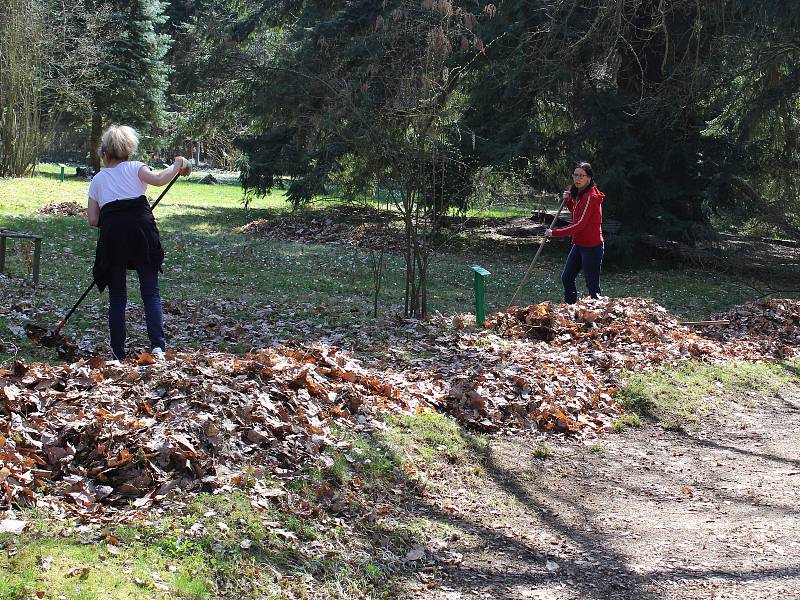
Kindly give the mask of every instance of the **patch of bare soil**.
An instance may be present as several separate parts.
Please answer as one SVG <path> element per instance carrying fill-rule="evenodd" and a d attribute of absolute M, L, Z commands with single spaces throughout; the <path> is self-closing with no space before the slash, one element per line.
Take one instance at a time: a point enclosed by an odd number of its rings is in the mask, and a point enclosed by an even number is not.
<path fill-rule="evenodd" d="M 782 278 L 796 278 L 800 270 L 800 245 L 797 241 L 727 235 L 723 235 L 718 239 L 698 242 L 692 246 L 679 242 L 660 239 L 655 236 L 641 235 L 638 241 L 642 251 L 690 265 L 731 273 L 749 273 L 761 276 L 770 276 Z"/>
<path fill-rule="evenodd" d="M 377 250 L 383 249 L 398 254 L 404 250 L 403 233 L 399 215 L 391 211 L 355 206 L 339 206 L 329 209 L 294 213 L 253 221 L 240 228 L 239 232 L 254 236 L 305 243 L 333 243 Z M 463 236 L 499 244 L 516 246 L 541 242 L 546 225 L 539 223 L 534 217 L 519 216 L 498 218 L 450 217 L 445 219 L 442 235 L 456 237 Z"/>
<path fill-rule="evenodd" d="M 754 407 L 752 397 L 730 399 L 730 414 L 687 431 L 665 431 L 652 425 L 601 438 L 601 446 L 590 446 L 568 437 L 496 437 L 483 460 L 486 472 L 479 482 L 461 479 L 443 482 L 439 493 L 428 499 L 423 509 L 428 518 L 451 530 L 445 541 L 450 555 L 460 557 L 455 564 L 432 560 L 418 569 L 416 581 L 407 586 L 403 597 L 434 599 L 480 598 L 576 600 L 603 599 L 780 599 L 800 597 L 800 520 L 796 517 L 800 490 L 800 389 L 794 388 L 775 396 L 759 398 Z M 536 458 L 535 451 L 544 441 L 551 453 L 548 458 Z"/>

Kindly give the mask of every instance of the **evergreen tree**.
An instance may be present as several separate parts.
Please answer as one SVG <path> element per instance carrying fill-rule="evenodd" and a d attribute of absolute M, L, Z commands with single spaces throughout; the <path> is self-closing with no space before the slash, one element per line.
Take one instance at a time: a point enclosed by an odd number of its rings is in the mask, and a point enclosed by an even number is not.
<path fill-rule="evenodd" d="M 800 180 L 792 175 L 800 169 L 800 19 L 800 4 L 760 1 L 739 4 L 729 16 L 724 33 L 716 42 L 719 50 L 715 64 L 715 88 L 703 104 L 708 118 L 708 140 L 713 143 L 705 154 L 705 160 L 713 165 L 717 174 L 707 196 L 708 206 L 715 211 L 732 215 L 742 226 L 799 239 L 800 235 Z"/>
<path fill-rule="evenodd" d="M 159 0 L 85 0 L 88 6 L 93 6 L 99 14 L 104 14 L 103 32 L 97 66 L 97 76 L 103 87 L 93 91 L 91 102 L 90 156 L 94 167 L 99 170 L 100 164 L 96 152 L 103 128 L 112 122 L 125 123 L 139 128 L 145 133 L 160 123 L 163 117 L 169 69 L 163 60 L 170 46 L 169 35 L 157 32 L 158 26 L 165 22 L 164 3 Z"/>
<path fill-rule="evenodd" d="M 246 126 L 246 112 L 243 108 L 245 82 L 252 78 L 252 68 L 261 55 L 270 52 L 271 32 L 267 27 L 252 29 L 249 37 L 241 38 L 240 28 L 247 18 L 227 0 L 188 0 L 180 3 L 171 3 L 167 9 L 168 20 L 163 30 L 174 40 L 166 61 L 175 70 L 168 93 L 169 110 L 173 114 L 168 133 L 174 144 L 179 146 L 187 140 L 194 142 L 195 156 L 199 161 L 200 148 L 203 143 L 207 155 L 223 166 L 234 169 L 238 153 L 233 145 L 233 140 Z"/>
<path fill-rule="evenodd" d="M 799 47 L 797 40 L 800 5 L 767 0 L 715 2 L 636 0 L 591 4 L 581 0 L 508 0 L 499 4 L 498 17 L 487 23 L 486 39 L 495 39 L 486 67 L 474 81 L 465 124 L 477 132 L 476 159 L 482 164 L 523 167 L 530 159 L 537 168 L 529 177 L 541 187 L 562 187 L 573 161 L 590 159 L 610 200 L 606 206 L 608 214 L 639 229 L 689 241 L 711 234 L 712 209 L 771 204 L 764 198 L 755 204 L 751 198 L 775 190 L 773 198 L 798 198 L 798 189 L 777 191 L 769 180 L 787 182 L 787 178 L 774 178 L 779 157 L 797 161 L 797 128 Z"/>
<path fill-rule="evenodd" d="M 561 189 L 567 182 L 572 162 L 590 159 L 608 196 L 607 214 L 630 226 L 627 231 L 645 231 L 688 241 L 713 234 L 713 215 L 734 209 L 790 233 L 800 211 L 800 179 L 781 176 L 800 162 L 797 139 L 800 71 L 800 4 L 769 0 L 701 2 L 694 0 L 620 0 L 606 3 L 581 0 L 503 0 L 479 10 L 474 2 L 330 0 L 306 1 L 263 2 L 253 14 L 272 25 L 280 22 L 281 8 L 295 20 L 284 24 L 285 43 L 273 61 L 266 63 L 250 92 L 255 127 L 245 145 L 250 162 L 242 177 L 247 188 L 264 193 L 280 174 L 295 176 L 289 197 L 298 203 L 319 192 L 335 177 L 359 190 L 391 170 L 391 151 L 408 139 L 408 121 L 402 126 L 391 101 L 405 97 L 400 83 L 416 72 L 418 89 L 427 86 L 426 65 L 414 59 L 413 51 L 428 42 L 407 31 L 388 45 L 395 17 L 405 10 L 453 10 L 446 23 L 473 11 L 482 17 L 459 35 L 448 24 L 448 40 L 455 50 L 447 59 L 446 93 L 429 95 L 425 109 L 440 105 L 438 139 L 448 140 L 448 156 L 459 156 L 448 164 L 446 177 L 468 180 L 479 167 L 512 170 L 540 188 Z M 462 36 L 470 49 L 480 40 L 484 48 L 473 57 L 459 52 Z M 392 59 L 403 67 L 391 70 Z M 451 193 L 448 202 L 460 202 Z"/>
<path fill-rule="evenodd" d="M 293 175 L 287 194 L 297 206 L 322 193 L 334 178 L 343 184 L 342 190 L 353 195 L 386 190 L 404 220 L 406 272 L 405 309 L 407 315 L 422 316 L 427 312 L 427 273 L 443 218 L 452 207 L 462 206 L 469 193 L 469 164 L 463 160 L 463 148 L 470 137 L 459 125 L 463 107 L 459 84 L 484 46 L 476 31 L 479 18 L 464 7 L 472 2 L 457 3 L 449 0 L 399 1 L 389 2 L 306 3 L 295 25 L 285 31 L 286 41 L 252 89 L 251 104 L 260 131 L 242 143 L 249 159 L 241 175 L 245 189 L 264 194 L 280 175 Z"/>

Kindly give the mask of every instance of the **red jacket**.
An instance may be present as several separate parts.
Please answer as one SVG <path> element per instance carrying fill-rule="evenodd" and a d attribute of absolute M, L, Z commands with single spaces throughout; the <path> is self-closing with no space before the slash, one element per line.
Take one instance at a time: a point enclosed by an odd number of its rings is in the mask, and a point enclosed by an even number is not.
<path fill-rule="evenodd" d="M 587 247 L 595 247 L 600 245 L 604 240 L 602 233 L 602 205 L 605 195 L 593 184 L 589 189 L 585 191 L 576 199 L 570 195 L 565 204 L 572 214 L 572 225 L 551 230 L 553 237 L 561 237 L 572 236 L 572 241 L 576 246 Z"/>

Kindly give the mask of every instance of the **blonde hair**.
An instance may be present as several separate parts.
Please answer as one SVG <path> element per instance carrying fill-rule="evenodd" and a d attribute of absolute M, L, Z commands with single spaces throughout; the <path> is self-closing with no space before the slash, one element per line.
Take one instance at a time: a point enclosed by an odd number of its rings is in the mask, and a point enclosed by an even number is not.
<path fill-rule="evenodd" d="M 139 138 L 138 134 L 133 128 L 123 125 L 111 125 L 102 134 L 100 146 L 98 153 L 102 159 L 104 152 L 109 159 L 122 161 L 126 161 L 135 153 L 138 148 Z"/>

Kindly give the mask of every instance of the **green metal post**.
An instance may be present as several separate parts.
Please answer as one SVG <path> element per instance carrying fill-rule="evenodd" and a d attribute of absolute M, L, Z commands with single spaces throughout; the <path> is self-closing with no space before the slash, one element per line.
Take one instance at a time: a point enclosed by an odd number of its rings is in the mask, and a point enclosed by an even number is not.
<path fill-rule="evenodd" d="M 476 312 L 476 324 L 483 328 L 486 315 L 485 292 L 485 278 L 492 273 L 477 265 L 471 265 L 470 267 L 474 272 L 475 314 Z"/>
<path fill-rule="evenodd" d="M 64 182 L 65 176 L 65 165 L 59 163 L 60 171 L 60 178 L 59 176 L 60 182 Z"/>

